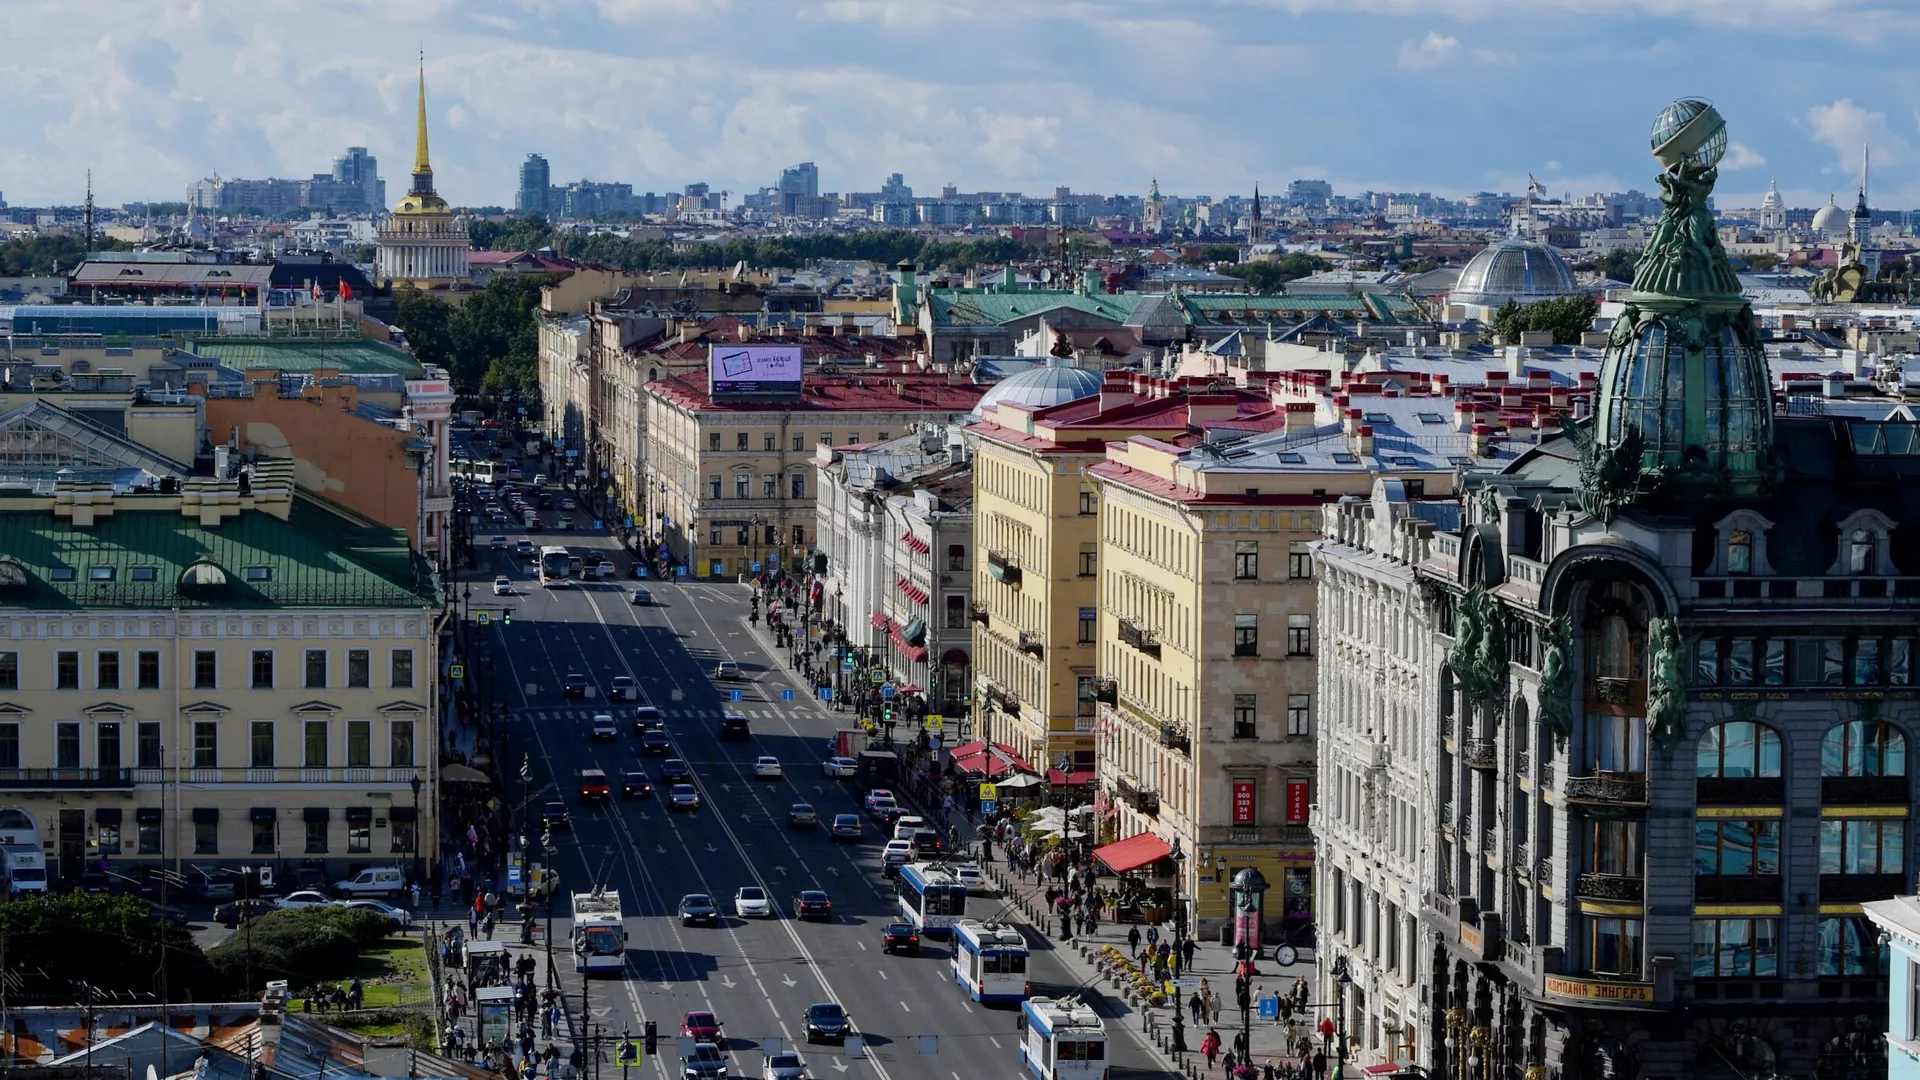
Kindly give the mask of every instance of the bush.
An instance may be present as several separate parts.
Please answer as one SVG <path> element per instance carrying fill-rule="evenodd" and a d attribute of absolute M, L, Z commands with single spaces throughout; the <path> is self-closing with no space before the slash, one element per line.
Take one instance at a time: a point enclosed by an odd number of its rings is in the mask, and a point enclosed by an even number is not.
<path fill-rule="evenodd" d="M 252 921 L 208 954 L 208 959 L 225 978 L 229 986 L 251 997 L 269 981 L 282 978 L 297 986 L 349 977 L 357 964 L 361 949 L 383 941 L 391 921 L 379 912 L 355 909 L 310 908 L 271 912 Z"/>

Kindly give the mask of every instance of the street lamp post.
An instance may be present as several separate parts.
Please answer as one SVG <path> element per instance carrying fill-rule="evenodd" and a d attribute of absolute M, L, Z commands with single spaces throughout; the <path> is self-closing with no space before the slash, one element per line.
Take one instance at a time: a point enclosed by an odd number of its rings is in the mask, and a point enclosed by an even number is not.
<path fill-rule="evenodd" d="M 1456 1007 L 1448 1010 L 1445 1015 L 1446 1033 L 1443 1040 L 1446 1062 L 1446 1072 L 1449 1077 L 1460 1078 L 1465 1070 L 1459 1066 L 1460 1057 L 1465 1051 L 1465 1031 L 1467 1027 L 1467 1014 L 1463 1009 Z"/>
<path fill-rule="evenodd" d="M 1335 1021 L 1337 1058 L 1341 1080 L 1345 1080 L 1347 1075 L 1344 1068 L 1348 1054 L 1348 1039 L 1346 1026 L 1345 995 L 1352 980 L 1346 955 L 1335 956 L 1331 970 L 1335 980 L 1336 996 L 1336 1007 Z"/>
<path fill-rule="evenodd" d="M 413 881 L 417 884 L 423 880 L 420 858 L 419 836 L 420 832 L 420 819 L 419 810 L 422 781 L 417 769 L 409 781 L 413 799 L 414 820 L 412 831 L 411 856 Z M 278 820 L 276 815 L 276 837 L 277 839 Z"/>

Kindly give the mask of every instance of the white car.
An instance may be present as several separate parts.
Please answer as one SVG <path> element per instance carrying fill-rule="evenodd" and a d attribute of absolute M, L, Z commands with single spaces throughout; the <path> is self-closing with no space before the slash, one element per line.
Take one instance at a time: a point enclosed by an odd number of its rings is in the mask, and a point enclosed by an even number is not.
<path fill-rule="evenodd" d="M 315 907 L 334 906 L 336 901 L 324 893 L 314 890 L 305 890 L 292 893 L 276 901 L 276 906 L 283 909 L 301 909 Z"/>
<path fill-rule="evenodd" d="M 762 1080 L 805 1080 L 805 1070 L 803 1061 L 798 1054 L 790 1051 L 785 1051 L 766 1056 Z"/>
<path fill-rule="evenodd" d="M 754 767 L 754 776 L 761 779 L 780 779 L 783 775 L 783 770 L 780 762 L 775 757 L 762 755 L 757 758 Z"/>
<path fill-rule="evenodd" d="M 400 929 L 409 929 L 413 918 L 410 912 L 382 901 L 370 899 L 359 899 L 344 902 L 341 906 L 350 909 L 359 909 L 376 911 L 386 915 L 397 923 Z"/>
<path fill-rule="evenodd" d="M 893 839 L 910 841 L 919 830 L 927 827 L 926 820 L 922 816 L 907 814 L 895 819 Z"/>
<path fill-rule="evenodd" d="M 853 758 L 836 756 L 822 761 L 821 772 L 823 776 L 833 778 L 844 778 L 853 776 L 857 768 L 857 762 Z"/>
<path fill-rule="evenodd" d="M 765 890 L 756 886 L 747 886 L 739 889 L 736 894 L 735 901 L 736 915 L 741 918 L 763 918 L 770 917 L 772 913 L 771 901 Z"/>
<path fill-rule="evenodd" d="M 498 596 L 513 595 L 513 587 L 511 579 L 505 575 L 500 575 L 493 581 L 493 594 Z"/>
<path fill-rule="evenodd" d="M 981 869 L 977 865 L 968 864 L 952 869 L 956 880 L 970 891 L 980 890 L 986 888 L 987 882 Z"/>
<path fill-rule="evenodd" d="M 731 661 L 720 661 L 714 666 L 712 678 L 716 680 L 736 680 L 741 678 L 741 670 L 737 662 Z"/>
<path fill-rule="evenodd" d="M 902 840 L 892 840 L 887 842 L 882 852 L 883 865 L 889 872 L 911 861 L 913 857 L 913 849 L 910 841 Z"/>

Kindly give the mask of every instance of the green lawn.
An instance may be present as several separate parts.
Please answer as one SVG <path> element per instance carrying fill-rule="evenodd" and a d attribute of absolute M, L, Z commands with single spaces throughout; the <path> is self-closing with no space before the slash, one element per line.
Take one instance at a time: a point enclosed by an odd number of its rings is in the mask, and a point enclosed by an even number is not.
<path fill-rule="evenodd" d="M 363 951 L 353 973 L 362 980 L 364 989 L 364 1008 L 375 1009 L 432 1004 L 432 995 L 425 951 L 419 937 L 395 936 L 387 939 L 381 944 Z M 290 1011 L 305 1012 L 305 999 L 294 999 L 289 1006 Z M 338 982 L 343 990 L 351 979 Z"/>

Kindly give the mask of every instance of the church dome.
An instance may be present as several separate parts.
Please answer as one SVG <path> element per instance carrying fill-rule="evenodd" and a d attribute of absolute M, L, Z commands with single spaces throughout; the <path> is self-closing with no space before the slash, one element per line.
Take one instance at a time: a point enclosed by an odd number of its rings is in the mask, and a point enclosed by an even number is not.
<path fill-rule="evenodd" d="M 1037 409 L 1098 394 L 1103 384 L 1103 377 L 1098 371 L 1056 363 L 1019 373 L 994 385 L 981 398 L 970 416 L 974 420 L 982 419 L 990 409 L 1002 403 Z"/>
<path fill-rule="evenodd" d="M 1847 211 L 1836 204 L 1831 195 L 1829 203 L 1818 211 L 1813 218 L 1812 227 L 1816 233 L 1828 238 L 1837 239 L 1844 238 L 1850 234 L 1850 219 Z"/>
<path fill-rule="evenodd" d="M 1548 245 L 1517 237 L 1509 237 L 1475 255 L 1463 269 L 1450 295 L 1451 303 L 1498 308 L 1510 299 L 1524 305 L 1546 299 L 1578 293 L 1571 268 L 1557 250 Z"/>

